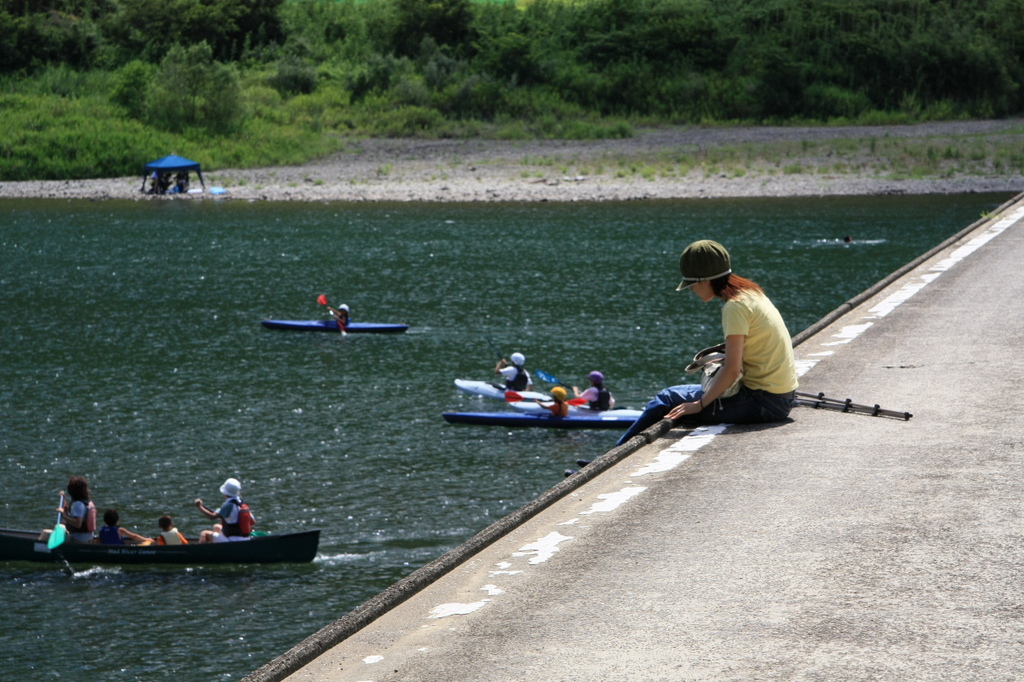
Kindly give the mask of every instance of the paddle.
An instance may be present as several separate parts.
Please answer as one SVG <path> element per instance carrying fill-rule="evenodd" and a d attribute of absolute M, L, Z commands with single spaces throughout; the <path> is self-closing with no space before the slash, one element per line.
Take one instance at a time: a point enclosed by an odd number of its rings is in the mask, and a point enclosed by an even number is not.
<path fill-rule="evenodd" d="M 511 391 L 506 391 L 505 396 L 506 402 L 520 402 L 518 401 L 528 400 L 518 393 Z M 582 398 L 575 398 L 564 401 L 569 405 L 579 406 L 587 404 L 588 401 Z"/>
<path fill-rule="evenodd" d="M 325 306 L 330 310 L 332 315 L 335 319 L 338 325 L 340 332 L 342 336 L 346 336 L 345 326 L 337 316 L 329 304 L 324 294 L 320 294 L 317 299 L 318 304 Z"/>
<path fill-rule="evenodd" d="M 48 549 L 52 550 L 58 547 L 64 543 L 66 539 L 66 531 L 61 521 L 62 512 L 59 511 L 56 524 L 48 539 L 47 543 Z M 65 497 L 63 492 L 60 497 L 60 508 L 63 509 Z"/>
<path fill-rule="evenodd" d="M 484 339 L 488 344 L 492 351 L 497 357 L 499 361 L 504 359 L 502 355 L 498 350 L 492 340 L 486 335 L 484 335 Z"/>
<path fill-rule="evenodd" d="M 551 384 L 562 385 L 562 383 L 556 377 L 541 370 L 538 369 L 533 371 L 541 380 Z"/>

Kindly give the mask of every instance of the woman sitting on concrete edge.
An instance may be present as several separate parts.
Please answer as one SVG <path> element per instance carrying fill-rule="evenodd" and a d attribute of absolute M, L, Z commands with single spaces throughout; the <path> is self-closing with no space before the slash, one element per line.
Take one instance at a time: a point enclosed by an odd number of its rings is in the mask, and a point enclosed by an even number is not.
<path fill-rule="evenodd" d="M 722 322 L 725 339 L 725 364 L 705 390 L 698 383 L 665 388 L 649 402 L 643 414 L 618 441 L 620 445 L 664 418 L 677 419 L 688 425 L 765 423 L 785 420 L 792 408 L 798 384 L 791 337 L 780 314 L 759 285 L 732 272 L 729 253 L 721 244 L 710 240 L 702 240 L 690 244 L 680 256 L 681 282 L 676 291 L 691 290 L 705 303 L 717 298 L 723 301 Z M 728 397 L 723 396 L 739 379 L 738 392 Z"/>

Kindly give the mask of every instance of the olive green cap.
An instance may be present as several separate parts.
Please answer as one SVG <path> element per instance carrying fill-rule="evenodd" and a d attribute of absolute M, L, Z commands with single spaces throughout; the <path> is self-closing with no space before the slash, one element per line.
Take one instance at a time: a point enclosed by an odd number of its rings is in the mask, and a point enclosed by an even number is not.
<path fill-rule="evenodd" d="M 699 282 L 713 280 L 731 273 L 730 257 L 728 251 L 720 244 L 711 240 L 701 240 L 688 245 L 680 257 L 680 270 L 683 279 L 676 291 L 682 291 Z"/>

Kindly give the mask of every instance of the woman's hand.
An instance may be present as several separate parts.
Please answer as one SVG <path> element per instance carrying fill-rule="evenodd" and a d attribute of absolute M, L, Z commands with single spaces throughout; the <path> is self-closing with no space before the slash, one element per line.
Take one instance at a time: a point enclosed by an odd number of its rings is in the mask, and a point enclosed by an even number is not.
<path fill-rule="evenodd" d="M 692 415 L 699 414 L 703 409 L 703 404 L 699 401 L 690 402 L 682 403 L 672 408 L 666 415 L 667 418 L 674 420 L 686 415 Z"/>

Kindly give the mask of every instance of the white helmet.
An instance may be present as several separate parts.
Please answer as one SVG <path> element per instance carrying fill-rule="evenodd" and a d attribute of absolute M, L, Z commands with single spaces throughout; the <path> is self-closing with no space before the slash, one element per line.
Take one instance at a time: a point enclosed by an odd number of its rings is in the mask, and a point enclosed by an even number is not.
<path fill-rule="evenodd" d="M 523 354 L 516 352 L 511 355 L 510 359 L 513 364 L 517 366 L 523 366 L 525 363 L 525 358 Z"/>

